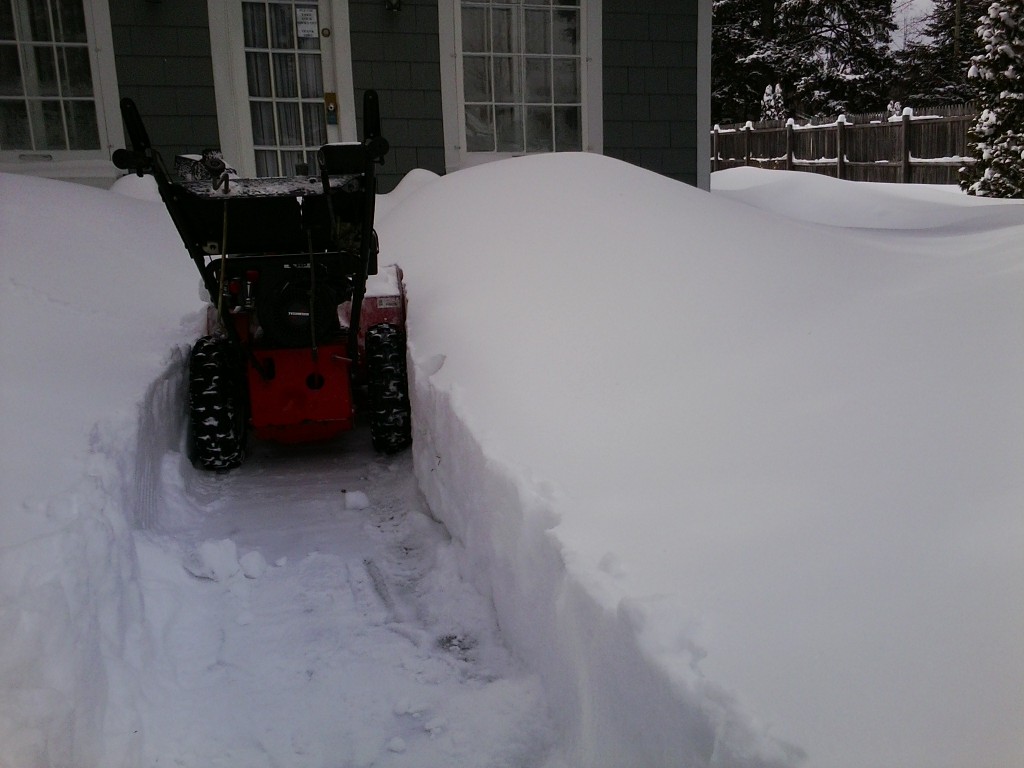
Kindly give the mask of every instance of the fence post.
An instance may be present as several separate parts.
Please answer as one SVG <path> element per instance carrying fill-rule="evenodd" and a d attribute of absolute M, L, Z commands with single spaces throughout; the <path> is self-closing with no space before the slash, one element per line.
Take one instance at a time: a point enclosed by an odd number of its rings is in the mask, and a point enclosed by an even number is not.
<path fill-rule="evenodd" d="M 789 118 L 786 123 L 786 152 L 785 169 L 789 171 L 793 170 L 794 148 L 794 118 Z"/>
<path fill-rule="evenodd" d="M 912 178 L 911 153 L 911 129 L 913 110 L 909 107 L 905 107 L 902 113 L 902 124 L 901 139 L 902 137 L 901 180 L 902 183 L 910 183 Z"/>
<path fill-rule="evenodd" d="M 712 157 L 712 172 L 715 172 L 719 170 L 720 153 L 719 142 L 720 126 L 716 123 L 713 128 L 712 139 L 712 148 L 713 152 Z"/>
<path fill-rule="evenodd" d="M 844 155 L 845 149 L 844 135 L 846 124 L 846 115 L 840 114 L 837 119 L 836 123 L 837 135 L 837 179 L 843 179 L 846 177 L 845 159 Z"/>
<path fill-rule="evenodd" d="M 752 150 L 752 144 L 751 135 L 753 131 L 753 125 L 751 121 L 747 121 L 743 127 L 744 137 L 744 148 L 745 166 L 751 166 Z"/>

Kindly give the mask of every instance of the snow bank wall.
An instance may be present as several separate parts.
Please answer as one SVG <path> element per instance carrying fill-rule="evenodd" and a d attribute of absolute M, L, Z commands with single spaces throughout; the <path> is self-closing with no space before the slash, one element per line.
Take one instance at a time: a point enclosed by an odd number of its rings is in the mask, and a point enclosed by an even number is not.
<path fill-rule="evenodd" d="M 1020 631 L 1021 537 L 1024 359 L 1020 326 L 1022 206 L 825 180 L 811 193 L 788 196 L 774 186 L 803 182 L 785 174 L 735 180 L 731 194 L 773 201 L 822 199 L 822 208 L 771 215 L 599 156 L 560 154 L 491 163 L 438 178 L 414 173 L 378 207 L 382 254 L 401 265 L 407 282 L 417 475 L 435 513 L 463 545 L 464 572 L 492 597 L 509 644 L 541 674 L 566 735 L 569 765 L 796 764 L 819 767 L 1004 765 L 1019 753 Z M 844 229 L 812 222 L 825 208 Z"/>
<path fill-rule="evenodd" d="M 196 307 L 195 284 L 161 206 L 71 184 L 0 174 L 0 229 L 4 234 L 4 258 L 0 266 L 0 350 L 4 367 L 2 409 L 5 439 L 0 461 L 0 639 L 0 768 L 136 766 L 141 755 L 139 723 L 133 704 L 139 656 L 144 653 L 143 612 L 132 529 L 153 519 L 161 457 L 181 435 L 182 338 L 190 332 L 180 318 Z"/>
<path fill-rule="evenodd" d="M 430 507 L 437 513 L 459 544 L 464 573 L 494 602 L 504 638 L 541 678 L 566 751 L 561 757 L 567 765 L 589 768 L 708 766 L 781 766 L 793 764 L 799 752 L 769 743 L 750 729 L 728 694 L 684 669 L 669 673 L 641 644 L 642 612 L 625 599 L 614 608 L 600 604 L 569 566 L 557 538 L 548 531 L 555 521 L 546 484 L 525 479 L 522 471 L 489 456 L 461 415 L 457 393 L 431 385 L 432 366 L 412 365 L 410 385 L 416 424 L 413 447 L 418 481 Z"/>
<path fill-rule="evenodd" d="M 69 489 L 30 505 L 31 513 L 45 519 L 53 529 L 23 543 L 0 550 L 0 752 L 0 766 L 67 766 L 71 768 L 135 765 L 140 756 L 141 734 L 132 703 L 137 695 L 136 674 L 146 646 L 133 529 L 157 518 L 160 463 L 167 448 L 177 447 L 181 434 L 181 352 L 175 351 L 165 371 L 150 385 L 138 409 L 138 419 L 98 423 L 89 436 L 85 475 Z"/>

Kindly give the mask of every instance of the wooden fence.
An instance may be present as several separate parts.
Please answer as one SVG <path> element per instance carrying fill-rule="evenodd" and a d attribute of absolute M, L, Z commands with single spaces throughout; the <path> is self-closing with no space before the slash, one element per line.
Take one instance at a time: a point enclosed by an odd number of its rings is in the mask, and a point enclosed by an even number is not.
<path fill-rule="evenodd" d="M 960 167 L 974 161 L 969 157 L 967 132 L 977 117 L 972 105 L 958 105 L 953 107 L 929 108 L 926 113 L 915 117 L 908 108 L 901 117 L 888 118 L 884 113 L 841 117 L 834 122 L 822 125 L 796 125 L 794 121 L 775 121 L 753 125 L 721 127 L 716 125 L 711 133 L 713 171 L 742 166 L 815 172 L 837 178 L 860 181 L 938 184 L 957 184 Z"/>

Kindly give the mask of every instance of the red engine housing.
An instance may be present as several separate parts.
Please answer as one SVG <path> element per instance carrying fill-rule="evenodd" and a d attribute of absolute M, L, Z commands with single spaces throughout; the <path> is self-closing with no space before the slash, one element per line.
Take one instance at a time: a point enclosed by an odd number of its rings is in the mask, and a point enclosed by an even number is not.
<path fill-rule="evenodd" d="M 358 337 L 358 363 L 353 367 L 346 336 L 317 346 L 316 350 L 306 347 L 290 348 L 261 345 L 253 312 L 239 311 L 232 314 L 238 334 L 247 353 L 246 378 L 248 389 L 248 424 L 251 434 L 257 439 L 289 444 L 329 440 L 354 427 L 357 408 L 356 388 L 365 381 L 366 371 L 364 338 L 366 329 L 384 322 L 405 328 L 405 301 L 401 271 L 396 265 L 380 268 L 379 274 L 369 277 L 361 306 Z M 338 307 L 340 325 L 345 332 L 350 327 L 351 301 Z M 210 331 L 215 327 L 217 314 L 215 309 L 210 314 Z"/>

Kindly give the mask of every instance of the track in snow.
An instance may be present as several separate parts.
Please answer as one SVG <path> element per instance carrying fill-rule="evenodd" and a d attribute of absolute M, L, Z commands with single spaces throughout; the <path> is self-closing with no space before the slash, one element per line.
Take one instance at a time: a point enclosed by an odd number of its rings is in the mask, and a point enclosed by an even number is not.
<path fill-rule="evenodd" d="M 163 463 L 162 509 L 154 529 L 137 533 L 148 637 L 143 640 L 140 709 L 145 766 L 347 767 L 366 766 L 537 766 L 546 763 L 552 737 L 540 683 L 518 665 L 502 644 L 491 606 L 458 576 L 448 532 L 428 517 L 416 490 L 409 453 L 386 459 L 369 452 L 369 436 L 361 429 L 325 449 L 280 450 L 263 447 L 240 469 L 222 476 L 195 472 L 174 452 Z M 203 542 L 221 542 L 198 561 L 217 568 L 216 578 L 196 578 L 183 565 L 195 562 Z M 268 565 L 256 579 L 232 571 L 240 557 L 251 575 L 259 574 L 261 555 Z M 348 509 L 341 490 L 350 491 L 348 506 L 360 506 L 362 493 L 370 503 L 365 509 Z"/>

